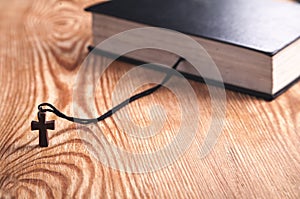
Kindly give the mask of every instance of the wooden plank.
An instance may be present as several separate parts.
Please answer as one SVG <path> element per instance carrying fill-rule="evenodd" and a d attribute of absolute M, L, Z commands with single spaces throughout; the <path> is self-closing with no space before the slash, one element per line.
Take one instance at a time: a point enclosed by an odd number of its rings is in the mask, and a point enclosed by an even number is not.
<path fill-rule="evenodd" d="M 199 157 L 199 148 L 203 141 L 210 124 L 211 112 L 210 99 L 206 85 L 190 81 L 192 87 L 196 92 L 200 121 L 196 136 L 190 148 L 174 164 L 153 172 L 138 174 L 128 173 L 108 168 L 91 155 L 85 147 L 90 140 L 85 140 L 79 136 L 77 127 L 48 113 L 47 120 L 56 119 L 56 130 L 49 132 L 50 146 L 42 149 L 38 145 L 38 133 L 30 131 L 30 121 L 36 119 L 37 105 L 42 102 L 49 102 L 54 104 L 65 113 L 72 115 L 73 109 L 72 103 L 73 87 L 81 63 L 87 54 L 86 46 L 91 43 L 91 16 L 82 9 L 95 1 L 45 1 L 0 1 L 0 93 L 0 197 L 13 196 L 24 198 L 171 198 L 296 198 L 300 198 L 300 148 L 299 144 L 300 116 L 300 83 L 296 84 L 286 93 L 271 103 L 237 93 L 227 91 L 226 118 L 224 130 L 212 152 L 204 158 Z M 167 120 L 160 133 L 149 139 L 137 141 L 122 131 L 112 117 L 99 124 L 105 137 L 117 146 L 126 150 L 136 152 L 155 151 L 174 139 L 180 124 L 180 107 L 175 95 L 169 89 L 162 89 L 152 95 L 137 101 L 127 107 L 136 123 L 145 126 L 151 122 L 147 109 L 156 104 L 161 105 L 167 114 Z M 118 81 L 132 66 L 122 63 L 114 63 L 103 75 L 97 84 L 95 101 L 100 115 L 111 107 L 112 92 Z M 190 103 L 190 99 L 186 99 L 186 103 Z M 190 115 L 190 119 L 196 116 Z"/>

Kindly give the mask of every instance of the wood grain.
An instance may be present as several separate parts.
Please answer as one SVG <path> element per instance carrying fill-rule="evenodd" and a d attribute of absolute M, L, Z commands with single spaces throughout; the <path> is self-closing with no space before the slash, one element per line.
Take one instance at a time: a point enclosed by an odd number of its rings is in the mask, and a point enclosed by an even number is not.
<path fill-rule="evenodd" d="M 204 158 L 199 157 L 199 148 L 202 143 L 209 125 L 211 114 L 210 99 L 206 85 L 190 81 L 197 97 L 200 121 L 195 140 L 185 154 L 173 164 L 157 171 L 148 173 L 134 174 L 119 171 L 106 167 L 90 154 L 86 147 L 91 141 L 79 136 L 78 131 L 89 132 L 89 127 L 78 127 L 47 113 L 47 120 L 56 119 L 56 130 L 50 133 L 50 147 L 44 149 L 38 148 L 38 132 L 30 132 L 30 121 L 36 119 L 37 105 L 42 102 L 51 102 L 68 115 L 73 113 L 72 99 L 74 83 L 81 64 L 87 54 L 86 48 L 91 42 L 91 16 L 83 11 L 83 7 L 96 2 L 92 0 L 80 1 L 57 1 L 53 0 L 29 1 L 0 1 L 0 67 L 0 181 L 0 198 L 172 198 L 300 198 L 300 147 L 299 143 L 300 119 L 300 84 L 298 83 L 276 100 L 270 103 L 249 96 L 227 91 L 226 117 L 225 126 L 212 152 Z M 122 131 L 113 118 L 109 118 L 99 125 L 105 137 L 117 146 L 129 151 L 140 152 L 159 149 L 173 139 L 180 123 L 180 109 L 176 97 L 170 90 L 163 88 L 152 95 L 135 102 L 126 108 L 134 115 L 133 119 L 137 124 L 146 125 L 152 121 L 148 114 L 148 109 L 155 104 L 161 105 L 167 113 L 167 120 L 159 134 L 146 140 L 136 141 Z M 104 73 L 97 85 L 95 103 L 100 114 L 111 108 L 112 92 L 118 81 L 132 66 L 117 61 Z M 95 61 L 95 65 L 102 63 Z"/>

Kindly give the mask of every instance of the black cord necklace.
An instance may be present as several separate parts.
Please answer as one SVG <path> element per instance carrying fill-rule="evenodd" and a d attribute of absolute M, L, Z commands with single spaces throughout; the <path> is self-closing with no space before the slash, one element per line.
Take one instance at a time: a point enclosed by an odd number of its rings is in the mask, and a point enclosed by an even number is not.
<path fill-rule="evenodd" d="M 57 116 L 64 119 L 68 120 L 68 121 L 80 124 L 87 124 L 96 123 L 105 119 L 111 116 L 116 112 L 124 107 L 130 103 L 135 101 L 136 100 L 149 95 L 153 93 L 163 86 L 166 82 L 168 82 L 172 75 L 171 73 L 167 73 L 161 83 L 135 95 L 125 100 L 102 115 L 97 118 L 90 119 L 86 119 L 73 117 L 68 116 L 58 110 L 56 107 L 49 103 L 41 103 L 38 107 L 38 122 L 36 121 L 32 121 L 31 124 L 31 130 L 39 130 L 39 146 L 42 147 L 48 147 L 49 143 L 47 129 L 52 130 L 56 129 L 55 128 L 55 121 L 46 121 L 46 112 L 51 112 Z M 183 58 L 179 58 L 176 63 L 171 68 L 176 70 L 176 69 L 180 63 L 185 60 Z"/>

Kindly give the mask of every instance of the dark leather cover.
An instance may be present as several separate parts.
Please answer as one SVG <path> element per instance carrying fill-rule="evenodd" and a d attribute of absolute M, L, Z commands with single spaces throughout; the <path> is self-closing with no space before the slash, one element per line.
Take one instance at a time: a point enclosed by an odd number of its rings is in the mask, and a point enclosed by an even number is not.
<path fill-rule="evenodd" d="M 282 2 L 274 0 L 113 0 L 113 1 L 102 3 L 86 8 L 86 10 L 132 21 L 152 26 L 165 28 L 175 30 L 187 34 L 227 43 L 247 48 L 267 54 L 271 56 L 275 54 L 296 40 L 300 38 L 300 4 L 291 2 Z"/>

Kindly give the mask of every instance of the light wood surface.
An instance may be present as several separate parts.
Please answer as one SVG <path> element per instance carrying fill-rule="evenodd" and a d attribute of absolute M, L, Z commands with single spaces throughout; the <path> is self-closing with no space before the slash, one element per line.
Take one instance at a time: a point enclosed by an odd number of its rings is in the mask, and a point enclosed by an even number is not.
<path fill-rule="evenodd" d="M 78 136 L 76 126 L 47 113 L 47 120 L 56 119 L 56 131 L 49 131 L 50 139 L 50 148 L 38 148 L 38 132 L 30 131 L 30 122 L 37 119 L 37 105 L 42 102 L 49 102 L 54 104 L 65 113 L 72 114 L 72 104 L 73 86 L 80 66 L 87 54 L 87 47 L 91 42 L 91 16 L 82 9 L 96 1 L 56 1 L 52 0 L 26 1 L 0 1 L 0 125 L 0 198 L 184 198 L 300 198 L 300 136 L 300 86 L 299 82 L 286 93 L 273 102 L 267 102 L 242 94 L 227 91 L 226 117 L 225 126 L 213 150 L 204 158 L 199 157 L 199 149 L 209 125 L 211 114 L 210 99 L 206 85 L 190 81 L 197 97 L 200 121 L 196 136 L 188 150 L 175 163 L 157 171 L 139 174 L 128 173 L 105 167 L 84 148 L 89 141 Z M 100 124 L 106 138 L 117 146 L 126 150 L 138 152 L 158 149 L 172 140 L 180 123 L 180 109 L 176 97 L 170 90 L 163 88 L 152 95 L 131 104 L 127 109 L 134 114 L 133 120 L 138 124 L 145 125 L 151 122 L 147 110 L 155 104 L 161 105 L 167 113 L 167 120 L 160 133 L 148 140 L 137 142 L 130 140 L 111 117 Z M 111 107 L 112 91 L 118 80 L 132 67 L 124 63 L 114 63 L 104 74 L 98 83 L 96 101 L 99 115 Z"/>

